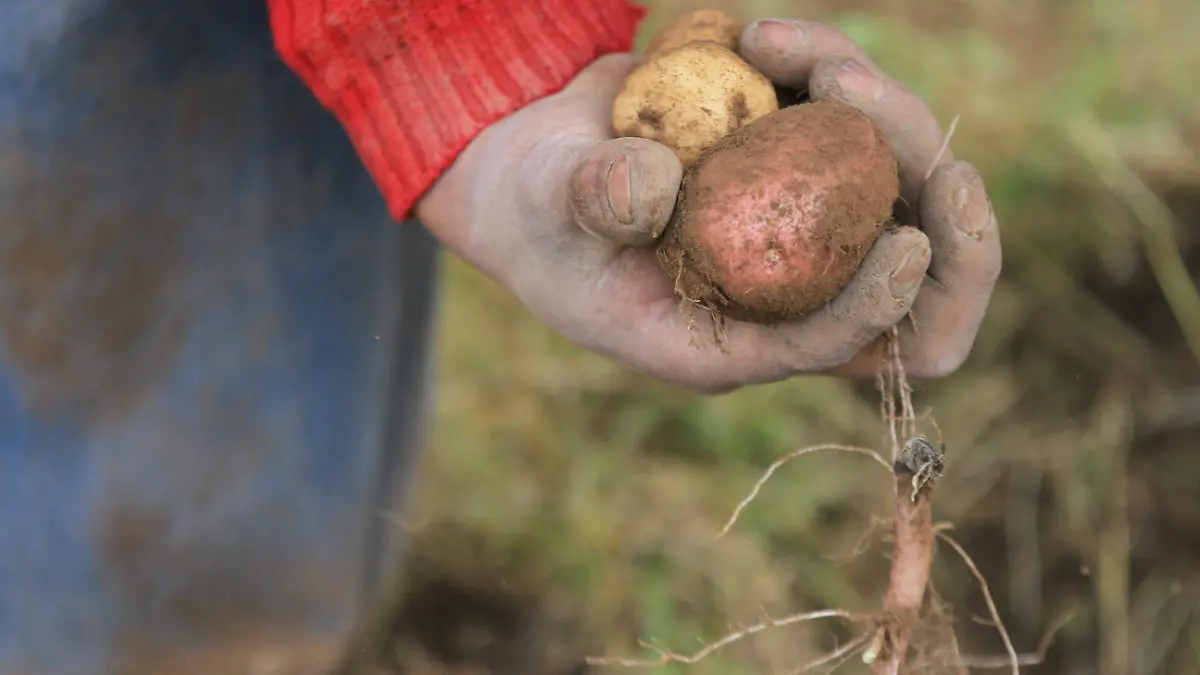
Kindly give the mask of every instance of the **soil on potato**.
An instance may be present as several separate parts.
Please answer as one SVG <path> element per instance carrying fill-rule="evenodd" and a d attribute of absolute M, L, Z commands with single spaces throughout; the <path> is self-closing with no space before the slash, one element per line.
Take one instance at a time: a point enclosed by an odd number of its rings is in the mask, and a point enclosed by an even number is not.
<path fill-rule="evenodd" d="M 685 298 L 736 320 L 771 323 L 799 319 L 831 301 L 852 278 L 872 244 L 889 223 L 899 189 L 896 161 L 884 136 L 863 113 L 847 105 L 822 101 L 789 107 L 762 118 L 730 134 L 708 151 L 685 173 L 677 206 L 657 252 L 661 263 L 677 282 L 677 289 Z"/>

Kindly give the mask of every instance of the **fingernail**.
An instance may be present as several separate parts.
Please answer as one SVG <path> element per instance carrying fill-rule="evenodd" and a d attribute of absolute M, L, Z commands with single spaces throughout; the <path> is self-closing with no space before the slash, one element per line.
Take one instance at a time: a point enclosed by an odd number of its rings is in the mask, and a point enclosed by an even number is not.
<path fill-rule="evenodd" d="M 784 20 L 764 19 L 751 24 L 748 31 L 747 41 L 758 49 L 780 53 L 788 53 L 804 43 L 805 39 L 805 31 L 796 23 Z"/>
<path fill-rule="evenodd" d="M 955 226 L 961 233 L 969 238 L 977 240 L 981 238 L 984 233 L 996 225 L 996 217 L 992 206 L 982 188 L 982 180 L 976 175 L 967 180 L 969 184 L 958 188 L 954 193 L 953 203 L 957 213 L 955 221 Z"/>
<path fill-rule="evenodd" d="M 848 58 L 841 61 L 838 68 L 837 82 L 843 96 L 848 102 L 859 103 L 872 103 L 878 101 L 884 93 L 884 83 L 880 78 L 863 64 L 853 59 Z"/>
<path fill-rule="evenodd" d="M 610 165 L 608 175 L 606 179 L 607 191 L 607 197 L 611 209 L 616 218 L 622 223 L 629 224 L 633 222 L 631 173 L 627 156 L 622 156 Z"/>
<path fill-rule="evenodd" d="M 965 212 L 970 203 L 971 191 L 970 187 L 965 186 L 959 188 L 955 191 L 954 200 L 955 207 L 966 216 Z"/>
<path fill-rule="evenodd" d="M 929 251 L 927 247 L 918 245 L 908 250 L 902 258 L 900 263 L 890 277 L 890 289 L 893 296 L 898 299 L 910 296 L 923 281 L 929 262 Z"/>
<path fill-rule="evenodd" d="M 995 227 L 997 223 L 996 215 L 990 205 L 987 205 L 986 214 L 981 217 L 974 217 L 964 214 L 959 217 L 956 222 L 956 227 L 963 235 L 973 240 L 978 241 L 991 229 Z"/>

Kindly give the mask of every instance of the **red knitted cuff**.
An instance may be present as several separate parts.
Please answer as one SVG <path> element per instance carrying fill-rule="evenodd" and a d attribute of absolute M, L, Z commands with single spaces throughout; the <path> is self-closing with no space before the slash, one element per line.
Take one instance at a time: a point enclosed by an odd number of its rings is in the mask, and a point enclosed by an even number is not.
<path fill-rule="evenodd" d="M 558 91 L 586 65 L 607 53 L 629 51 L 645 8 L 624 0 L 269 0 L 276 46 L 283 60 L 339 119 L 398 221 L 407 218 L 413 206 L 477 134 L 491 124 L 534 101 Z"/>

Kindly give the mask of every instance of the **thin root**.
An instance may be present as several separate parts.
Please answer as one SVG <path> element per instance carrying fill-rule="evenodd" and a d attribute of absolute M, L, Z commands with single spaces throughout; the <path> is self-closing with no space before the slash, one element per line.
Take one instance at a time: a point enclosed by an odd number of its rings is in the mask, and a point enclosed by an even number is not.
<path fill-rule="evenodd" d="M 828 663 L 836 661 L 830 673 L 856 653 L 862 650 L 870 634 L 865 634 L 857 637 L 833 651 L 805 664 L 792 672 L 791 675 L 802 675 Z"/>
<path fill-rule="evenodd" d="M 962 656 L 955 665 L 962 668 L 998 669 L 1012 666 L 1015 658 L 1016 664 L 1024 666 L 1040 665 L 1044 660 L 1057 632 L 1074 618 L 1072 614 L 1066 614 L 1050 625 L 1044 634 L 1035 652 L 1026 654 L 1010 654 L 1006 656 Z"/>
<path fill-rule="evenodd" d="M 891 520 L 872 515 L 870 524 L 860 537 L 856 544 L 848 554 L 840 556 L 827 556 L 828 559 L 838 562 L 846 562 L 857 558 L 867 551 L 871 545 L 870 541 L 877 528 L 881 526 L 889 526 L 893 523 Z"/>
<path fill-rule="evenodd" d="M 873 664 L 882 652 L 886 644 L 887 634 L 887 626 L 881 625 L 874 631 L 870 644 L 866 649 L 863 654 L 862 660 L 864 664 Z"/>
<path fill-rule="evenodd" d="M 971 558 L 959 543 L 947 534 L 938 531 L 935 536 L 950 545 L 956 551 L 980 584 L 983 595 L 996 628 L 1005 646 L 1007 654 L 1007 665 L 1011 666 L 1012 675 L 1019 675 L 1021 660 L 1014 647 L 991 595 L 988 583 Z"/>
<path fill-rule="evenodd" d="M 771 628 L 777 628 L 825 618 L 840 618 L 853 622 L 868 620 L 871 616 L 857 615 L 841 610 L 822 610 L 792 615 L 781 619 L 767 619 L 759 623 L 728 634 L 717 641 L 708 644 L 698 651 L 690 655 L 679 654 L 659 645 L 638 641 L 642 646 L 656 651 L 660 657 L 656 659 L 617 659 L 594 657 L 587 658 L 586 662 L 590 665 L 601 665 L 637 668 L 646 668 L 661 667 L 673 662 L 688 664 L 695 664 L 717 651 L 733 643 Z"/>
<path fill-rule="evenodd" d="M 819 451 L 836 451 L 866 455 L 872 458 L 891 472 L 892 466 L 885 459 L 872 449 L 861 447 L 836 444 L 825 444 L 797 449 L 772 463 L 755 485 L 750 494 L 739 503 L 729 520 L 716 537 L 717 540 L 725 536 L 737 521 L 741 513 L 757 496 L 763 486 L 777 469 L 790 460 L 803 455 Z"/>

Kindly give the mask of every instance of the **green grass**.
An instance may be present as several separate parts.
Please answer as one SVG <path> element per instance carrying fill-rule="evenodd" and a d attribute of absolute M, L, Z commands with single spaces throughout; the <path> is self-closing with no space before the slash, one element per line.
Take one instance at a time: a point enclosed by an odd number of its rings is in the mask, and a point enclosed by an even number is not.
<path fill-rule="evenodd" d="M 742 5 L 744 16 L 801 16 L 833 21 L 859 40 L 886 69 L 922 95 L 942 121 L 962 115 L 952 149 L 982 170 L 1001 220 L 1006 268 L 972 358 L 956 376 L 918 389 L 917 406 L 932 407 L 949 443 L 950 471 L 935 508 L 979 560 L 1020 649 L 1031 649 L 1044 626 L 1067 608 L 1079 613 L 1055 647 L 1057 668 L 1031 672 L 1128 672 L 1113 660 L 1131 653 L 1148 675 L 1193 673 L 1200 669 L 1200 614 L 1168 622 L 1184 603 L 1200 606 L 1200 509 L 1197 411 L 1179 433 L 1154 433 L 1155 420 L 1168 418 L 1182 388 L 1200 383 L 1200 371 L 1142 251 L 1142 225 L 1096 173 L 1071 131 L 1094 120 L 1120 151 L 1119 159 L 1186 219 L 1171 236 L 1196 269 L 1200 205 L 1200 5 L 1186 0 L 1035 3 L 961 0 L 945 20 L 930 23 L 931 5 L 914 1 L 854 2 L 855 11 L 832 15 L 818 4 L 759 1 Z M 861 457 L 812 454 L 781 470 L 733 533 L 717 543 L 712 537 L 767 464 L 796 446 L 825 442 L 878 444 L 880 428 L 870 385 L 809 377 L 712 399 L 684 394 L 582 352 L 540 325 L 500 289 L 458 261 L 450 261 L 441 327 L 436 420 L 414 507 L 412 579 L 442 576 L 486 594 L 518 590 L 529 623 L 505 672 L 564 673 L 584 654 L 636 655 L 638 638 L 654 637 L 681 651 L 762 615 L 833 606 L 866 610 L 878 605 L 886 562 L 880 542 L 851 563 L 830 560 L 851 550 L 874 514 L 886 514 L 886 475 Z M 832 643 L 831 624 L 763 636 L 679 673 L 783 673 Z M 936 583 L 961 617 L 985 613 L 977 589 L 961 565 L 947 557 L 936 564 Z M 1000 649 L 989 631 L 965 621 L 962 638 L 975 652 Z M 656 2 L 647 32 L 672 13 L 699 4 Z"/>

